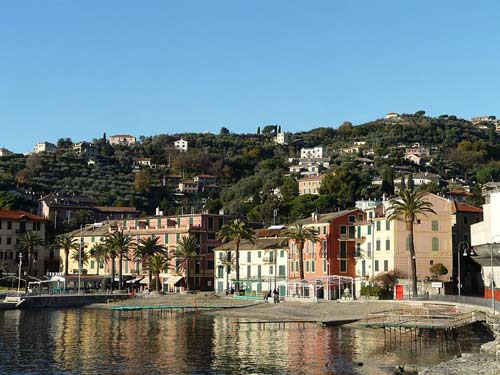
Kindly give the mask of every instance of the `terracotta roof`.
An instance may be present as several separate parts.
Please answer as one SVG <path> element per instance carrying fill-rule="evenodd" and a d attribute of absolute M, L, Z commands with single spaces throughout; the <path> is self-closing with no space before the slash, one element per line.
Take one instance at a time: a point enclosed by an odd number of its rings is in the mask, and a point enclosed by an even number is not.
<path fill-rule="evenodd" d="M 13 220 L 20 220 L 24 219 L 34 221 L 45 221 L 47 220 L 43 217 L 39 216 L 29 213 L 23 211 L 19 211 L 11 210 L 0 208 L 0 219 Z"/>
<path fill-rule="evenodd" d="M 140 212 L 134 207 L 125 207 L 107 206 L 96 206 L 95 209 L 102 212 L 134 212 L 132 213 Z"/>
<path fill-rule="evenodd" d="M 261 237 L 259 238 L 266 237 L 278 237 L 281 231 L 280 229 L 257 229 L 255 232 L 257 237 Z"/>
<path fill-rule="evenodd" d="M 305 219 L 299 220 L 292 224 L 295 224 L 293 225 L 300 224 L 305 224 L 326 223 L 333 221 L 333 220 L 346 215 L 349 214 L 359 211 L 358 209 L 354 209 L 352 210 L 346 210 L 337 212 L 322 214 L 318 214 L 319 217 L 317 221 L 313 221 L 311 216 Z"/>
<path fill-rule="evenodd" d="M 209 178 L 215 178 L 215 176 L 207 174 L 199 174 L 201 175 L 197 175 L 196 177 Z"/>
<path fill-rule="evenodd" d="M 240 244 L 240 250 L 255 250 L 276 249 L 284 249 L 288 247 L 286 245 L 282 245 L 282 241 L 286 239 L 283 238 L 258 238 L 252 243 L 247 240 L 242 240 Z M 234 250 L 234 245 L 231 241 L 220 246 L 215 248 L 214 251 L 219 250 Z"/>
<path fill-rule="evenodd" d="M 124 137 L 135 138 L 134 136 L 130 135 L 125 135 L 120 134 L 116 135 L 113 135 L 109 137 L 111 138 L 120 137 Z"/>
<path fill-rule="evenodd" d="M 472 212 L 483 213 L 483 209 L 467 204 L 454 201 L 453 204 L 453 211 L 464 212 Z"/>
<path fill-rule="evenodd" d="M 451 195 L 460 196 L 472 196 L 473 194 L 469 192 L 461 190 L 452 190 L 447 194 Z"/>

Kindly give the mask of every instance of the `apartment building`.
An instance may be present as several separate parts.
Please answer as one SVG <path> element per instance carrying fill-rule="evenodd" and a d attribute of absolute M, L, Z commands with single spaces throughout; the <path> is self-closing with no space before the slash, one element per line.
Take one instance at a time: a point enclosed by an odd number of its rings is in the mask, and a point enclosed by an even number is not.
<path fill-rule="evenodd" d="M 286 295 L 287 291 L 288 263 L 288 247 L 283 244 L 283 238 L 275 237 L 270 238 L 258 238 L 252 243 L 245 240 L 240 243 L 240 290 L 244 289 L 246 295 L 264 296 L 264 294 L 274 290 L 276 288 L 281 296 Z M 215 273 L 214 283 L 216 292 L 221 294 L 234 287 L 236 278 L 236 271 L 234 262 L 236 256 L 233 243 L 226 243 L 214 249 L 215 263 L 216 272 Z"/>
<path fill-rule="evenodd" d="M 327 285 L 325 280 L 334 275 L 350 278 L 355 278 L 355 254 L 357 243 L 360 239 L 356 237 L 356 223 L 365 221 L 365 215 L 363 211 L 358 209 L 348 210 L 323 214 L 313 213 L 310 218 L 298 221 L 294 224 L 304 225 L 317 231 L 319 241 L 315 244 L 310 241 L 306 242 L 303 253 L 305 279 L 310 283 L 318 283 L 316 279 L 323 283 L 322 297 L 329 299 L 339 299 L 343 289 L 336 287 L 332 284 Z M 299 279 L 299 264 L 298 251 L 295 243 L 291 240 L 289 244 L 290 262 L 289 266 L 290 272 L 290 280 Z"/>
<path fill-rule="evenodd" d="M 188 150 L 188 142 L 182 138 L 174 142 L 174 147 L 179 151 L 183 152 L 187 152 Z"/>
<path fill-rule="evenodd" d="M 56 145 L 49 142 L 41 142 L 36 144 L 33 151 L 35 154 L 43 152 L 53 151 L 56 150 Z"/>
<path fill-rule="evenodd" d="M 309 148 L 302 148 L 301 151 L 300 158 L 303 159 L 317 159 L 326 157 L 326 155 L 325 148 L 321 146 L 315 146 L 317 147 Z"/>
<path fill-rule="evenodd" d="M 298 180 L 298 187 L 299 195 L 304 195 L 308 194 L 319 195 L 319 188 L 320 190 L 322 180 L 324 176 L 322 175 L 320 176 L 315 176 L 305 177 Z"/>
<path fill-rule="evenodd" d="M 117 230 L 122 230 L 124 234 L 131 236 L 136 243 L 148 236 L 155 236 L 160 238 L 159 242 L 167 247 L 171 257 L 175 252 L 178 241 L 183 237 L 193 235 L 199 245 L 199 258 L 190 260 L 190 288 L 198 290 L 214 290 L 214 255 L 213 251 L 216 247 L 221 245 L 221 241 L 217 239 L 217 233 L 221 227 L 229 222 L 229 216 L 223 215 L 201 214 L 191 214 L 189 215 L 167 216 L 156 216 L 137 219 L 126 219 L 117 221 Z M 161 274 L 161 278 L 164 290 L 174 290 L 185 285 L 185 271 L 179 259 L 173 257 L 171 261 L 171 267 L 168 272 Z M 136 268 L 135 261 L 124 261 L 124 270 L 131 270 Z"/>
<path fill-rule="evenodd" d="M 30 231 L 36 233 L 44 242 L 46 238 L 46 222 L 45 218 L 25 212 L 0 208 L 0 263 L 5 263 L 7 267 L 6 272 L 16 274 L 19 270 L 19 254 L 22 253 L 22 272 L 28 272 L 28 255 L 25 250 L 21 250 L 16 246 L 20 236 Z M 45 246 L 39 246 L 34 249 L 32 263 L 32 273 L 35 275 L 42 275 L 58 266 L 51 251 Z"/>

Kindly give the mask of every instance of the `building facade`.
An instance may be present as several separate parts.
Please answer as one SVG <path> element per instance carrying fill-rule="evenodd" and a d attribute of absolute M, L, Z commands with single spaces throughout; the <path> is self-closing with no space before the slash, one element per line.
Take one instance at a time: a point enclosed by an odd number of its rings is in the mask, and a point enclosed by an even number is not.
<path fill-rule="evenodd" d="M 52 151 L 56 150 L 56 145 L 53 144 L 49 142 L 41 142 L 36 144 L 33 151 L 35 154 L 38 153 Z"/>
<path fill-rule="evenodd" d="M 134 136 L 130 135 L 123 135 L 119 134 L 121 135 L 114 135 L 109 137 L 109 144 L 112 145 L 132 145 L 136 143 L 136 139 Z"/>
<path fill-rule="evenodd" d="M 298 180 L 298 187 L 299 195 L 304 195 L 308 194 L 319 195 L 319 191 L 323 177 L 324 176 L 312 176 L 308 177 L 302 178 Z"/>
<path fill-rule="evenodd" d="M 324 147 L 320 146 L 316 146 L 318 147 L 308 148 L 302 148 L 301 151 L 300 158 L 303 159 L 315 159 L 322 158 L 326 157 L 326 153 Z"/>
<path fill-rule="evenodd" d="M 28 272 L 28 255 L 25 249 L 19 249 L 17 245 L 19 237 L 30 231 L 34 232 L 42 241 L 46 242 L 46 228 L 47 222 L 45 218 L 25 212 L 5 209 L 0 208 L 0 262 L 5 264 L 7 273 L 17 274 L 19 270 L 19 254 L 22 253 L 22 272 Z M 42 275 L 56 267 L 57 260 L 51 252 L 46 246 L 39 246 L 34 249 L 33 255 L 32 274 L 37 275 Z"/>
<path fill-rule="evenodd" d="M 244 290 L 246 295 L 263 296 L 267 293 L 277 289 L 280 295 L 284 296 L 287 292 L 288 266 L 288 249 L 286 245 L 283 245 L 283 238 L 275 237 L 270 238 L 258 238 L 252 243 L 245 240 L 240 243 L 240 290 Z M 235 288 L 236 272 L 234 262 L 236 255 L 233 243 L 226 243 L 214 249 L 215 263 L 215 275 L 214 279 L 215 291 L 220 294 Z"/>
<path fill-rule="evenodd" d="M 183 152 L 187 152 L 188 150 L 188 142 L 182 138 L 174 142 L 174 146 L 176 150 Z"/>

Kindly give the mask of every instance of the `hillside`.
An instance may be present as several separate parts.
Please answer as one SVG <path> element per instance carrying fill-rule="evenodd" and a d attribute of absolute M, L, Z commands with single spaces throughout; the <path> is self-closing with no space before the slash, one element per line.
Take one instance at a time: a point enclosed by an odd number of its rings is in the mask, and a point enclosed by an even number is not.
<path fill-rule="evenodd" d="M 140 137 L 136 144 L 129 146 L 110 146 L 105 138 L 93 140 L 95 155 L 91 158 L 78 155 L 73 149 L 71 140 L 61 138 L 56 151 L 25 156 L 15 155 L 0 157 L 0 204 L 14 208 L 35 207 L 5 192 L 11 190 L 27 193 L 26 197 L 39 197 L 53 191 L 67 192 L 91 196 L 103 205 L 132 205 L 151 215 L 158 206 L 166 213 L 172 214 L 204 208 L 216 213 L 223 206 L 227 213 L 247 216 L 248 220 L 270 224 L 277 209 L 276 222 L 286 222 L 309 215 L 312 210 L 325 211 L 352 206 L 356 199 L 380 197 L 382 193 L 391 194 L 394 189 L 394 180 L 400 173 L 425 172 L 441 175 L 443 182 L 438 186 L 423 187 L 444 192 L 451 187 L 444 180 L 472 186 L 477 192 L 480 183 L 499 180 L 500 176 L 500 148 L 497 144 L 498 137 L 493 124 L 485 123 L 478 125 L 451 115 L 444 115 L 433 119 L 420 112 L 413 115 L 404 114 L 395 119 L 380 119 L 355 126 L 346 122 L 336 129 L 324 127 L 294 134 L 289 145 L 276 145 L 271 141 L 276 126 L 266 126 L 261 134 L 237 134 L 233 134 L 223 127 L 220 134 L 194 133 Z M 288 173 L 289 158 L 298 157 L 301 147 L 324 146 L 331 161 L 330 169 L 336 174 L 327 176 L 318 196 L 298 195 L 297 175 Z M 179 175 L 186 179 L 202 173 L 216 176 L 222 191 L 179 194 L 166 176 Z M 432 151 L 418 165 L 404 159 L 404 148 L 417 144 Z M 134 168 L 133 158 L 149 157 L 155 168 Z M 175 150 L 172 143 L 181 137 L 189 142 L 189 150 L 186 154 Z M 341 151 L 355 142 L 364 142 L 357 152 L 349 154 Z M 372 181 L 379 176 L 384 182 L 381 187 L 373 186 Z M 481 203 L 477 195 L 475 203 Z"/>

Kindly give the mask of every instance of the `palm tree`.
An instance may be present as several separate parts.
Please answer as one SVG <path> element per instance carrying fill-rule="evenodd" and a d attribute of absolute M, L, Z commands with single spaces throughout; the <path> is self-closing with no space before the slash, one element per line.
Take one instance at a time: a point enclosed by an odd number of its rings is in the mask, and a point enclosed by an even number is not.
<path fill-rule="evenodd" d="M 191 260 L 201 256 L 198 251 L 199 247 L 197 241 L 193 236 L 189 235 L 190 236 L 184 237 L 177 241 L 177 247 L 174 256 L 180 259 L 184 266 L 186 273 L 186 289 L 190 290 L 189 284 L 190 270 L 190 266 Z"/>
<path fill-rule="evenodd" d="M 234 246 L 235 252 L 235 261 L 236 279 L 235 283 L 237 292 L 239 292 L 240 269 L 239 266 L 239 247 L 242 240 L 247 240 L 253 244 L 255 239 L 255 232 L 249 228 L 245 228 L 245 223 L 239 219 L 235 219 L 232 223 L 228 224 L 222 226 L 217 234 L 218 239 L 227 242 L 232 242 Z"/>
<path fill-rule="evenodd" d="M 154 236 L 141 239 L 134 252 L 134 259 L 139 260 L 142 264 L 145 269 L 147 264 L 149 258 L 157 254 L 161 254 L 166 251 L 166 247 L 158 242 L 160 237 Z M 151 270 L 148 270 L 148 277 L 150 287 L 152 284 L 152 274 Z"/>
<path fill-rule="evenodd" d="M 310 241 L 314 244 L 320 240 L 317 236 L 317 232 L 313 228 L 307 227 L 301 224 L 299 224 L 292 227 L 287 228 L 280 232 L 280 236 L 286 238 L 286 240 L 282 242 L 284 246 L 288 241 L 294 241 L 296 245 L 298 251 L 299 263 L 299 275 L 301 280 L 305 280 L 304 271 L 304 261 L 303 252 L 306 241 Z"/>
<path fill-rule="evenodd" d="M 406 224 L 406 228 L 409 232 L 408 241 L 409 257 L 410 255 L 412 278 L 412 293 L 415 298 L 418 294 L 417 289 L 416 260 L 415 256 L 414 237 L 414 225 L 417 215 L 421 214 L 425 216 L 429 213 L 437 214 L 432 208 L 432 203 L 424 200 L 422 196 L 415 191 L 406 189 L 401 191 L 398 198 L 391 200 L 388 211 L 387 219 L 392 220 L 402 218 Z"/>
<path fill-rule="evenodd" d="M 78 270 L 80 274 L 82 271 L 82 267 L 83 265 L 87 265 L 89 260 L 89 255 L 85 248 L 85 246 L 81 246 L 83 247 L 75 249 L 74 250 L 71 255 L 71 259 L 77 262 L 78 264 Z"/>
<path fill-rule="evenodd" d="M 69 255 L 71 250 L 78 249 L 78 243 L 77 239 L 73 237 L 69 234 L 63 234 L 58 236 L 54 239 L 53 248 L 59 250 L 64 248 L 65 256 L 65 275 L 67 276 L 69 272 Z"/>
<path fill-rule="evenodd" d="M 150 272 L 155 275 L 155 281 L 156 291 L 160 291 L 161 286 L 160 285 L 160 273 L 165 271 L 166 272 L 169 268 L 170 260 L 166 252 L 161 254 L 155 254 L 151 256 L 147 259 L 146 265 L 146 269 Z"/>
<path fill-rule="evenodd" d="M 222 265 L 222 266 L 226 268 L 226 285 L 227 295 L 229 292 L 229 275 L 231 271 L 231 270 L 234 266 L 234 258 L 231 257 L 231 251 L 226 251 L 226 254 L 221 254 L 221 256 L 219 260 Z"/>
<path fill-rule="evenodd" d="M 90 251 L 90 256 L 96 261 L 97 265 L 97 270 L 96 274 L 99 275 L 99 272 L 100 264 L 109 260 L 109 253 L 108 249 L 104 243 L 96 243 L 92 248 Z"/>
<path fill-rule="evenodd" d="M 38 246 L 43 246 L 44 242 L 40 236 L 36 233 L 32 231 L 28 231 L 23 234 L 19 237 L 17 241 L 17 245 L 19 249 L 27 251 L 28 255 L 28 276 L 32 275 L 32 267 L 33 263 L 32 260 L 34 248 Z"/>
<path fill-rule="evenodd" d="M 119 288 L 122 289 L 123 279 L 123 259 L 129 260 L 128 254 L 130 250 L 134 249 L 134 244 L 129 236 L 124 235 L 122 231 L 117 231 L 107 238 L 106 244 L 110 252 L 110 257 L 113 261 L 112 266 L 112 287 L 114 283 L 115 261 L 117 256 L 119 259 Z"/>

